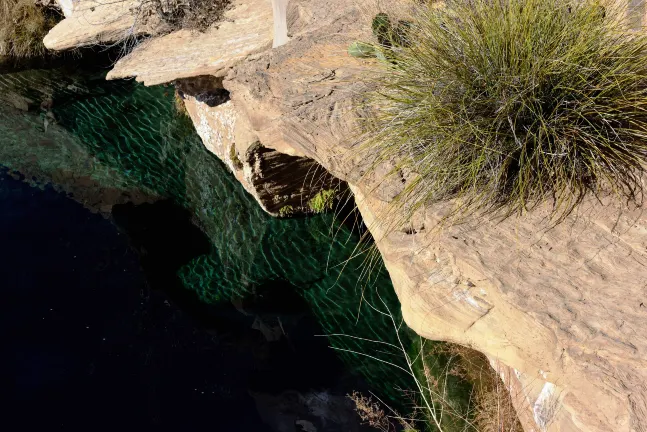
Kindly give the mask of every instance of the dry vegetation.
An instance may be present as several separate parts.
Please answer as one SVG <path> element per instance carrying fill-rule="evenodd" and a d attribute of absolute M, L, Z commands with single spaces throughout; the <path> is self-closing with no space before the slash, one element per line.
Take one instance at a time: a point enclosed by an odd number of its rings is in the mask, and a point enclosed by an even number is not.
<path fill-rule="evenodd" d="M 389 432 L 392 428 L 391 422 L 388 417 L 378 403 L 373 400 L 372 397 L 363 395 L 358 392 L 354 392 L 346 396 L 355 403 L 355 408 L 363 423 L 372 427 L 382 432 Z"/>
<path fill-rule="evenodd" d="M 433 348 L 427 351 L 423 346 L 416 357 L 420 362 L 418 366 L 413 368 L 419 392 L 410 392 L 408 396 L 414 400 L 415 410 L 406 417 L 387 407 L 388 415 L 385 411 L 385 407 L 368 396 L 354 392 L 348 396 L 355 404 L 358 414 L 364 423 L 382 432 L 389 432 L 401 429 L 408 432 L 523 432 L 509 392 L 496 370 L 493 369 L 485 356 L 477 351 L 455 344 L 428 342 Z M 456 384 L 457 380 L 470 387 L 469 404 L 464 407 L 458 407 L 451 399 L 447 386 Z M 439 356 L 448 359 L 447 366 L 439 371 L 436 363 Z M 421 403 L 425 398 L 434 402 L 429 404 Z"/>
<path fill-rule="evenodd" d="M 48 53 L 42 42 L 44 35 L 63 17 L 50 0 L 0 0 L 0 59 L 4 58 L 23 59 L 41 57 Z M 203 31 L 221 20 L 224 13 L 230 5 L 230 0 L 143 0 L 135 6 L 139 11 L 136 15 L 143 18 L 149 14 L 156 14 L 165 25 L 164 31 L 170 32 L 179 29 L 187 29 Z"/>
<path fill-rule="evenodd" d="M 454 199 L 456 215 L 490 212 L 506 215 L 522 213 L 545 201 L 553 202 L 553 217 L 557 222 L 570 213 L 587 194 L 614 194 L 624 201 L 642 201 L 642 179 L 647 161 L 647 34 L 628 28 L 625 9 L 597 0 L 475 0 L 446 2 L 445 7 L 433 7 L 422 1 L 402 32 L 397 30 L 397 21 L 385 27 L 374 20 L 377 80 L 378 91 L 369 96 L 367 105 L 374 113 L 364 149 L 375 158 L 375 164 L 394 163 L 393 175 L 413 173 L 407 187 L 396 199 L 394 215 L 406 214 L 405 218 L 427 204 Z M 363 57 L 364 51 L 353 54 Z"/>
<path fill-rule="evenodd" d="M 356 410 L 364 423 L 383 432 L 395 432 L 401 430 L 408 432 L 523 432 L 513 401 L 525 410 L 527 401 L 522 389 L 515 390 L 515 394 L 511 395 L 507 386 L 485 356 L 477 351 L 460 345 L 428 340 L 416 334 L 407 327 L 401 317 L 395 316 L 378 293 L 379 302 L 368 305 L 390 320 L 396 336 L 393 341 L 361 339 L 372 344 L 373 348 L 365 347 L 361 352 L 337 348 L 387 365 L 392 368 L 394 373 L 408 376 L 409 383 L 395 388 L 400 394 L 397 408 L 388 405 L 374 395 L 363 395 L 356 392 L 347 396 L 355 402 Z M 338 333 L 336 336 L 354 337 Z"/>
<path fill-rule="evenodd" d="M 230 0 L 150 0 L 143 3 L 144 4 L 148 3 L 161 20 L 169 26 L 171 30 L 180 29 L 193 29 L 202 31 L 221 20 L 224 13 L 230 5 Z"/>
<path fill-rule="evenodd" d="M 479 352 L 457 344 L 441 344 L 441 350 L 455 358 L 454 368 L 448 372 L 463 378 L 472 384 L 473 388 L 472 393 L 473 400 L 472 423 L 475 430 L 479 432 L 524 432 L 518 420 L 517 414 L 510 394 L 505 384 L 501 379 L 497 370 L 493 369 L 486 357 Z"/>
<path fill-rule="evenodd" d="M 45 55 L 46 49 L 41 40 L 59 19 L 56 10 L 45 7 L 33 0 L 0 0 L 0 55 L 16 59 L 31 58 Z"/>

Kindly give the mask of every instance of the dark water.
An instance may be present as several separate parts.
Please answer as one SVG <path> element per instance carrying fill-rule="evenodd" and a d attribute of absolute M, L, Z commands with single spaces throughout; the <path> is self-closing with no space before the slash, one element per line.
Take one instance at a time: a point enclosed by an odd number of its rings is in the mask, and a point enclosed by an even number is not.
<path fill-rule="evenodd" d="M 250 377 L 245 373 L 250 361 L 223 348 L 221 340 L 199 326 L 164 295 L 148 288 L 137 254 L 130 247 L 128 237 L 120 234 L 109 221 L 49 188 L 41 191 L 4 175 L 0 184 L 0 221 L 2 300 L 3 355 L 0 364 L 2 369 L 3 419 L 6 425 L 39 426 L 67 430 L 85 427 L 99 428 L 118 427 L 126 421 L 135 428 L 157 425 L 166 429 L 184 426 L 197 427 L 209 424 L 216 417 L 218 426 L 236 430 L 265 430 L 260 417 L 246 408 L 255 406 L 252 398 L 243 391 L 240 384 Z M 242 323 L 232 321 L 231 332 L 244 337 Z"/>
<path fill-rule="evenodd" d="M 188 120 L 176 114 L 169 88 L 146 88 L 130 81 L 104 82 L 100 73 L 34 70 L 0 76 L 0 91 L 6 100 L 0 106 L 0 164 L 5 167 L 0 184 L 1 291 L 0 295 L 3 347 L 1 379 L 9 415 L 26 425 L 105 428 L 128 424 L 139 427 L 261 431 L 307 431 L 310 424 L 327 431 L 359 430 L 359 422 L 344 395 L 353 390 L 370 391 L 402 410 L 402 390 L 414 385 L 394 367 L 362 355 L 367 354 L 400 365 L 403 356 L 387 346 L 347 337 L 314 337 L 318 335 L 342 334 L 398 344 L 393 321 L 382 312 L 391 310 L 397 317 L 398 303 L 387 275 L 378 259 L 368 270 L 362 258 L 351 260 L 359 238 L 331 215 L 287 220 L 272 219 L 248 196 L 222 163 L 204 149 Z M 7 175 L 7 170 L 23 173 L 19 181 Z"/>

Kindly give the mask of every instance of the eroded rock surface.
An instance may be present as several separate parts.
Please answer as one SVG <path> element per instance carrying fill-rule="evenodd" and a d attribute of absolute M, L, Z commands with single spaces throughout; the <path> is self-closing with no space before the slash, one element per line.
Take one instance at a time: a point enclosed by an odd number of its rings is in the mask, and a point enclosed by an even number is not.
<path fill-rule="evenodd" d="M 344 187 L 339 180 L 332 176 L 311 158 L 285 154 L 263 145 L 245 117 L 240 115 L 234 107 L 232 102 L 221 99 L 221 92 L 217 88 L 208 92 L 197 91 L 195 95 L 184 93 L 185 105 L 205 146 L 223 161 L 245 188 L 267 212 L 275 216 L 311 212 L 308 202 L 321 190 Z M 211 104 L 214 100 L 222 103 Z M 185 83 L 182 88 L 187 88 Z"/>
<path fill-rule="evenodd" d="M 177 79 L 205 75 L 224 76 L 233 65 L 250 55 L 270 48 L 272 44 L 272 8 L 270 0 L 235 0 L 228 11 L 224 15 L 223 21 L 202 33 L 190 30 L 180 30 L 158 38 L 154 38 L 142 43 L 131 53 L 117 62 L 114 68 L 108 75 L 108 79 L 135 77 L 147 85 L 166 83 Z"/>
<path fill-rule="evenodd" d="M 447 210 L 443 205 L 428 209 L 413 230 L 388 233 L 380 228 L 379 218 L 388 202 L 402 186 L 401 178 L 364 175 L 364 169 L 353 148 L 356 119 L 351 109 L 351 100 L 361 84 L 362 62 L 347 57 L 344 50 L 363 30 L 358 25 L 365 12 L 340 3 L 326 6 L 338 11 L 337 18 L 269 53 L 239 65 L 223 82 L 239 112 L 244 114 L 265 145 L 283 151 L 304 154 L 318 161 L 331 173 L 351 183 L 361 211 L 378 244 L 401 301 L 406 322 L 422 336 L 469 345 L 510 367 L 506 376 L 510 385 L 522 390 L 515 401 L 526 430 L 577 431 L 647 431 L 647 338 L 641 330 L 647 318 L 647 218 L 642 208 L 622 211 L 610 203 L 586 202 L 575 215 L 559 226 L 550 228 L 546 221 L 547 209 L 540 209 L 522 218 L 499 221 L 480 220 L 438 231 L 434 230 Z M 318 7 L 310 2 L 299 2 L 295 9 L 315 11 Z"/>
<path fill-rule="evenodd" d="M 46 36 L 43 41 L 47 48 L 53 50 L 66 50 L 81 47 L 111 43 L 146 34 L 154 34 L 160 27 L 160 20 L 146 8 L 142 0 L 125 0 L 113 1 L 91 0 L 78 0 L 72 9 L 65 13 L 66 18 L 54 27 Z M 69 6 L 69 2 L 65 2 L 60 4 L 65 12 L 64 3 Z"/>

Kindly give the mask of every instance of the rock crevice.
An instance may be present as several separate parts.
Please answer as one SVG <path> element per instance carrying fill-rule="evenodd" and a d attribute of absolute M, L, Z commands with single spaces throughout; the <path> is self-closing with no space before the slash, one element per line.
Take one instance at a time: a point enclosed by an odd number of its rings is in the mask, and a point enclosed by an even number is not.
<path fill-rule="evenodd" d="M 265 211 L 275 216 L 280 216 L 313 212 L 308 203 L 319 191 L 332 189 L 336 190 L 345 189 L 345 184 L 331 175 L 312 159 L 304 156 L 287 154 L 265 146 L 250 125 L 248 119 L 239 113 L 233 102 L 221 96 L 226 90 L 212 87 L 209 91 L 184 82 L 180 84 L 187 111 L 207 149 L 224 162 L 244 187 L 259 203 Z"/>

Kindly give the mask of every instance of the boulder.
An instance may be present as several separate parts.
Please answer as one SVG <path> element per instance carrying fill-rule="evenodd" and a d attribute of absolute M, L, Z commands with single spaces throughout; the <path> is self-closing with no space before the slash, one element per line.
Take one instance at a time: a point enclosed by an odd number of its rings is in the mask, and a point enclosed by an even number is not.
<path fill-rule="evenodd" d="M 153 34 L 160 26 L 160 20 L 146 8 L 144 2 L 140 0 L 124 0 L 109 2 L 97 0 L 79 0 L 73 3 L 73 13 L 65 13 L 65 8 L 70 2 L 60 3 L 66 17 L 52 29 L 45 37 L 43 41 L 47 48 L 53 50 L 67 50 L 81 47 L 112 43 L 147 34 Z"/>
<path fill-rule="evenodd" d="M 235 0 L 229 10 L 225 12 L 223 21 L 202 33 L 190 30 L 181 30 L 143 42 L 129 54 L 117 62 L 107 79 L 115 79 L 133 77 L 147 85 L 154 85 L 173 81 L 177 79 L 203 75 L 224 76 L 232 66 L 250 55 L 264 51 L 271 47 L 273 38 L 272 7 L 270 0 Z"/>

